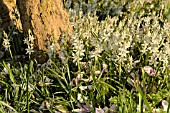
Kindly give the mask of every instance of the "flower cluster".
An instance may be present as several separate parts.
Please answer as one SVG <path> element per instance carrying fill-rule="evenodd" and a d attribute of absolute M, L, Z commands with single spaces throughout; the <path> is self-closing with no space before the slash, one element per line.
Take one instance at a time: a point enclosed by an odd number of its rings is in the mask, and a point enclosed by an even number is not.
<path fill-rule="evenodd" d="M 70 34 L 72 40 L 73 50 L 74 51 L 72 55 L 74 60 L 79 62 L 83 61 L 83 57 L 86 55 L 89 59 L 93 59 L 97 60 L 101 57 L 104 56 L 107 60 L 116 62 L 126 67 L 127 70 L 130 70 L 135 65 L 135 61 L 139 60 L 141 62 L 147 59 L 148 64 L 156 67 L 161 61 L 163 66 L 159 67 L 164 71 L 166 66 L 168 65 L 168 60 L 170 55 L 169 50 L 169 27 L 170 29 L 169 23 L 165 22 L 166 23 L 160 23 L 164 21 L 159 15 L 152 13 L 148 16 L 144 17 L 146 11 L 143 11 L 136 13 L 136 11 L 132 11 L 136 8 L 139 8 L 139 3 L 133 7 L 133 2 L 129 7 L 133 9 L 130 14 L 126 15 L 122 13 L 119 15 L 122 16 L 122 20 L 116 16 L 112 17 L 108 16 L 104 21 L 99 21 L 96 15 L 95 11 L 91 13 L 84 14 L 82 11 L 76 12 L 74 10 L 70 10 L 71 20 L 74 29 L 75 29 L 74 33 Z"/>
<path fill-rule="evenodd" d="M 170 54 L 169 49 L 170 40 L 169 39 L 170 26 L 168 22 L 162 18 L 162 9 L 157 8 L 151 3 L 155 1 L 146 2 L 146 0 L 142 1 L 138 1 L 126 2 L 122 0 L 120 4 L 115 3 L 109 0 L 101 0 L 99 4 L 95 5 L 91 5 L 97 1 L 95 0 L 91 0 L 87 5 L 84 1 L 76 5 L 74 9 L 69 9 L 70 19 L 74 31 L 69 32 L 69 38 L 71 38 L 70 45 L 71 52 L 66 54 L 71 57 L 74 64 L 79 68 L 77 73 L 81 73 L 86 76 L 75 75 L 70 83 L 71 87 L 76 88 L 81 92 L 82 98 L 78 98 L 79 101 L 86 101 L 85 97 L 90 98 L 87 94 L 91 89 L 94 90 L 98 87 L 105 92 L 107 92 L 107 88 L 104 88 L 107 83 L 107 80 L 119 79 L 123 79 L 127 80 L 133 87 L 138 82 L 143 82 L 146 78 L 149 82 L 151 77 L 156 78 L 158 74 L 163 74 L 166 70 L 169 63 Z M 129 73 L 134 75 L 133 80 L 128 81 L 131 78 L 127 78 Z M 149 91 L 148 84 L 141 83 L 141 87 L 145 87 Z M 98 94 L 97 92 L 96 97 L 100 95 L 100 92 L 97 88 Z M 136 80 L 137 75 L 141 75 L 138 80 Z M 100 19 L 101 13 L 104 18 Z M 144 70 L 145 72 L 140 73 L 141 70 Z M 83 96 L 82 92 L 86 92 L 84 96 Z M 65 55 L 61 54 L 59 55 L 62 57 Z M 105 62 L 102 69 L 102 63 Z M 149 75 L 142 78 L 143 75 Z M 78 97 L 80 97 L 80 93 L 78 92 Z M 103 80 L 106 84 L 103 84 L 102 85 Z M 102 12 L 107 6 L 107 9 Z M 99 82 L 102 77 L 102 82 Z M 116 81 L 114 85 L 118 83 Z M 142 7 L 146 6 L 146 8 Z M 105 73 L 109 73 L 108 75 Z M 154 83 L 150 85 L 154 85 Z"/>
<path fill-rule="evenodd" d="M 34 48 L 34 39 L 35 39 L 32 34 L 30 28 L 28 31 L 28 37 L 24 39 L 24 43 L 27 44 L 28 48 L 24 49 L 26 50 L 26 54 L 32 55 L 30 54 L 35 51 L 33 50 Z"/>
<path fill-rule="evenodd" d="M 2 45 L 4 46 L 5 50 L 9 50 L 11 45 L 10 44 L 10 38 L 9 40 L 8 36 L 4 30 L 3 35 L 4 33 L 3 44 Z"/>

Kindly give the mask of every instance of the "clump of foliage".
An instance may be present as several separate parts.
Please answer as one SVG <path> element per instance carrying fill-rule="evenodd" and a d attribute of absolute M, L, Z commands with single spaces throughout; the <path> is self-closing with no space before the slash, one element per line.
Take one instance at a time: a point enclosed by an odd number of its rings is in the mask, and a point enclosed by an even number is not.
<path fill-rule="evenodd" d="M 170 54 L 169 50 L 170 40 L 169 35 L 170 29 L 170 25 L 164 12 L 165 8 L 162 6 L 162 1 L 145 1 L 121 0 L 123 1 L 102 0 L 98 1 L 94 0 L 84 1 L 79 0 L 75 5 L 68 1 L 66 1 L 68 10 L 70 15 L 70 20 L 72 24 L 74 31 L 70 31 L 61 34 L 60 42 L 62 46 L 58 54 L 54 53 L 53 48 L 48 51 L 50 58 L 45 64 L 39 64 L 30 58 L 25 64 L 19 62 L 3 61 L 1 62 L 0 93 L 0 104 L 1 112 L 21 112 L 25 111 L 38 112 L 69 112 L 67 111 L 76 112 L 141 112 L 145 111 L 149 112 L 168 111 L 169 109 L 168 101 L 169 103 L 170 77 L 169 62 Z M 31 48 L 27 48 L 29 56 L 34 52 Z"/>

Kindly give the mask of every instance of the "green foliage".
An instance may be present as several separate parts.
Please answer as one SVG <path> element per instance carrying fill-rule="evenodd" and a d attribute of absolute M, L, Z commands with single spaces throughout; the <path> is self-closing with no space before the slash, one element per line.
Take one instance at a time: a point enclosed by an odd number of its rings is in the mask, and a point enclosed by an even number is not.
<path fill-rule="evenodd" d="M 169 22 L 170 20 L 170 2 L 167 0 L 165 0 L 165 4 L 164 2 L 165 6 L 164 14 L 165 18 L 167 18 Z"/>
<path fill-rule="evenodd" d="M 70 15 L 70 20 L 72 24 L 74 31 L 69 31 L 66 33 L 62 33 L 60 39 L 61 50 L 57 53 L 49 53 L 49 60 L 43 64 L 37 64 L 36 60 L 31 60 L 31 57 L 24 63 L 17 62 L 12 60 L 8 61 L 6 60 L 1 62 L 0 69 L 2 70 L 0 74 L 0 108 L 1 112 L 52 112 L 87 112 L 128 112 L 132 113 L 141 112 L 153 112 L 157 110 L 164 113 L 170 105 L 163 104 L 164 101 L 169 102 L 170 78 L 169 61 L 170 55 L 169 48 L 170 40 L 169 36 L 170 28 L 169 23 L 165 17 L 167 13 L 167 7 L 161 7 L 162 3 L 160 0 L 147 2 L 146 0 L 134 1 L 136 0 L 113 0 L 90 0 L 84 1 L 80 0 L 76 1 L 69 0 L 65 2 Z M 30 32 L 30 37 L 24 40 L 26 44 L 34 39 Z M 27 49 L 30 56 L 34 51 L 30 44 Z M 55 49 L 50 46 L 51 50 Z"/>

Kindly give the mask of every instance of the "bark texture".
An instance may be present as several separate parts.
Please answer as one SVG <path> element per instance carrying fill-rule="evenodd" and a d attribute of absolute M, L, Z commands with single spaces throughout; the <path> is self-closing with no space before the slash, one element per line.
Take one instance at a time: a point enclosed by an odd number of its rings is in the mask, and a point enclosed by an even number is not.
<path fill-rule="evenodd" d="M 17 0 L 17 5 L 20 13 L 22 26 L 25 35 L 27 35 L 29 29 L 31 30 L 35 38 L 35 48 L 39 50 L 46 50 L 48 45 L 53 41 L 57 41 L 59 39 L 61 31 L 66 31 L 71 28 L 69 21 L 69 16 L 65 10 L 64 11 L 63 5 L 61 0 Z M 57 46 L 57 50 L 60 48 L 59 45 L 55 45 Z"/>
<path fill-rule="evenodd" d="M 0 28 L 6 31 L 8 28 L 12 27 L 16 27 L 16 29 L 20 31 L 21 32 L 22 32 L 22 28 L 20 18 L 19 12 L 18 12 L 16 4 L 16 0 L 0 0 L 0 17 L 1 19 L 0 24 Z"/>
<path fill-rule="evenodd" d="M 4 30 L 7 30 L 9 25 L 10 25 L 10 21 L 11 21 L 9 14 L 9 10 L 7 6 L 4 2 L 3 0 L 0 0 L 0 28 Z"/>

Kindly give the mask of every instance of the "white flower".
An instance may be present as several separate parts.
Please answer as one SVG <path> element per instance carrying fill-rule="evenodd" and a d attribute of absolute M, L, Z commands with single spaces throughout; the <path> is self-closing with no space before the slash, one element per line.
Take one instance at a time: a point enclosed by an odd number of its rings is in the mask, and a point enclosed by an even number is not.
<path fill-rule="evenodd" d="M 33 52 L 34 52 L 33 47 L 27 46 L 29 47 L 24 50 L 26 50 L 26 54 L 30 54 L 29 55 Z"/>
<path fill-rule="evenodd" d="M 90 52 L 90 57 L 93 58 L 98 59 L 96 58 L 101 57 L 100 54 L 101 52 L 102 54 L 103 48 L 101 45 L 102 44 L 98 44 L 96 45 L 95 46 L 95 50 Z"/>
<path fill-rule="evenodd" d="M 31 34 L 31 30 L 29 28 L 28 32 L 29 36 L 28 37 L 24 39 L 24 43 L 27 44 L 28 48 L 24 49 L 26 50 L 26 54 L 30 54 L 29 55 L 33 52 L 35 52 L 33 50 L 34 46 L 33 48 L 34 44 L 34 38 Z"/>
<path fill-rule="evenodd" d="M 162 106 L 164 111 L 167 111 L 168 107 L 168 102 L 166 100 L 162 100 Z"/>
<path fill-rule="evenodd" d="M 104 62 L 104 64 L 102 64 L 103 68 L 103 71 L 106 72 L 107 72 L 107 66 Z"/>
<path fill-rule="evenodd" d="M 78 92 L 77 100 L 81 100 L 83 98 L 80 96 L 83 96 L 79 93 Z"/>
<path fill-rule="evenodd" d="M 113 112 L 117 112 L 118 106 L 114 104 L 110 107 L 110 111 Z"/>
<path fill-rule="evenodd" d="M 86 86 L 80 86 L 79 89 L 81 90 L 85 90 L 89 88 Z"/>
<path fill-rule="evenodd" d="M 95 74 L 99 75 L 101 73 L 100 70 L 96 70 L 98 71 L 95 71 Z"/>
<path fill-rule="evenodd" d="M 3 42 L 2 45 L 4 46 L 5 50 L 8 50 L 10 47 L 10 40 L 7 38 L 3 38 Z"/>
<path fill-rule="evenodd" d="M 69 84 L 70 86 L 74 86 L 75 84 L 74 85 L 75 81 L 75 78 L 73 78 Z"/>
<path fill-rule="evenodd" d="M 82 95 L 83 94 L 78 93 L 77 97 L 77 101 L 78 99 L 81 104 L 85 98 L 86 101 L 88 98 L 87 97 Z"/>
<path fill-rule="evenodd" d="M 59 53 L 59 57 L 62 61 L 62 63 L 65 63 L 65 60 L 66 58 L 63 52 L 61 50 Z"/>
<path fill-rule="evenodd" d="M 14 35 L 19 33 L 14 31 L 13 32 Z"/>
<path fill-rule="evenodd" d="M 31 43 L 33 43 L 35 38 L 34 39 L 33 35 L 29 35 L 29 37 L 28 38 Z"/>
<path fill-rule="evenodd" d="M 89 85 L 87 86 L 89 90 L 92 90 L 93 89 L 93 85 Z"/>
<path fill-rule="evenodd" d="M 89 78 L 89 82 L 93 81 L 93 77 L 91 75 Z"/>
<path fill-rule="evenodd" d="M 26 38 L 22 41 L 24 41 L 24 44 L 29 44 L 29 42 L 28 38 Z"/>
<path fill-rule="evenodd" d="M 148 66 L 146 66 L 145 65 L 144 70 L 148 75 L 153 76 L 154 76 L 156 72 L 155 71 L 152 67 Z"/>
<path fill-rule="evenodd" d="M 81 79 L 82 81 L 83 75 L 83 73 L 79 74 L 78 74 L 76 78 L 74 79 L 76 86 Z"/>
<path fill-rule="evenodd" d="M 95 113 L 104 113 L 104 110 L 103 109 L 99 107 L 100 108 L 95 108 Z"/>
<path fill-rule="evenodd" d="M 82 58 L 84 55 L 85 50 L 84 49 L 84 45 L 82 40 L 74 39 L 73 40 L 73 53 L 72 54 L 73 58 L 73 62 L 77 62 L 82 60 Z M 74 37 L 77 38 L 79 37 Z"/>
<path fill-rule="evenodd" d="M 52 53 L 56 48 L 56 43 L 52 43 L 48 48 L 50 50 L 51 50 Z"/>
<path fill-rule="evenodd" d="M 76 78 L 78 80 L 79 80 L 83 77 L 83 73 L 79 74 L 78 74 Z"/>

